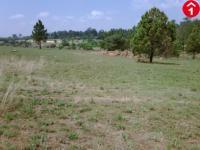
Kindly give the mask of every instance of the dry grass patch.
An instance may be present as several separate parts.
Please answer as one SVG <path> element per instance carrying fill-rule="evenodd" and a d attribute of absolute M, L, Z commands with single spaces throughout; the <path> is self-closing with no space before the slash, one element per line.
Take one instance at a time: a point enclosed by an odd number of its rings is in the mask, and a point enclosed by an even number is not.
<path fill-rule="evenodd" d="M 31 77 L 32 79 L 32 74 L 43 67 L 45 62 L 43 58 L 40 58 L 39 61 L 35 60 L 28 60 L 24 58 L 20 58 L 16 57 L 12 56 L 14 57 L 1 57 L 0 60 L 0 78 L 1 76 L 0 83 L 1 87 L 0 94 L 0 110 L 1 114 L 5 112 L 7 110 L 11 108 L 12 108 L 13 104 L 15 104 L 18 98 L 18 96 L 17 92 L 22 88 L 28 85 L 26 85 L 27 81 L 28 83 Z"/>

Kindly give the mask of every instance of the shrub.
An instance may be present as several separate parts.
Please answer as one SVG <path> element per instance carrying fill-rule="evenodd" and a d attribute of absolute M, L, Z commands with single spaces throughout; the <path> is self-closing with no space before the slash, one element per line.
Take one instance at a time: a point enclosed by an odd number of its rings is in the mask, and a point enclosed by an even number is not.
<path fill-rule="evenodd" d="M 61 44 L 63 47 L 68 46 L 70 46 L 69 42 L 65 39 L 63 39 Z"/>
<path fill-rule="evenodd" d="M 93 48 L 92 44 L 87 42 L 88 43 L 82 43 L 79 45 L 81 49 L 88 50 L 93 50 Z"/>
<path fill-rule="evenodd" d="M 128 40 L 124 38 L 124 37 L 119 34 L 113 34 L 113 35 L 106 37 L 101 43 L 101 47 L 105 49 L 110 51 L 117 50 L 122 50 L 122 51 L 126 49 L 128 49 L 129 46 L 128 41 Z"/>

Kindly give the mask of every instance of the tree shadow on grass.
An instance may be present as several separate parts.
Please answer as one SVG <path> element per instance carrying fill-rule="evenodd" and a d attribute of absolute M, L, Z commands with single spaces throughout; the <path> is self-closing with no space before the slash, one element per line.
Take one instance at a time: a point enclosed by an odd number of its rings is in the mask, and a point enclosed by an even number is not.
<path fill-rule="evenodd" d="M 144 63 L 149 64 L 153 64 L 166 65 L 180 65 L 180 64 L 168 62 L 158 62 L 156 61 L 151 63 L 148 61 L 138 61 L 138 63 Z"/>
<path fill-rule="evenodd" d="M 166 65 L 181 65 L 177 63 L 165 62 L 154 62 L 151 64 L 155 64 Z"/>

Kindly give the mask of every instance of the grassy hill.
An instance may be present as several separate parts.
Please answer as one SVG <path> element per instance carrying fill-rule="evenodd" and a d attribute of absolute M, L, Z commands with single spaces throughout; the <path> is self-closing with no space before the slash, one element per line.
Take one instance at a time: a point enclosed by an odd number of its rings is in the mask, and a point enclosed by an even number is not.
<path fill-rule="evenodd" d="M 161 60 L 157 59 L 155 64 L 149 64 L 137 63 L 135 60 L 118 57 L 112 57 L 100 56 L 93 52 L 51 49 L 28 49 L 8 47 L 0 47 L 0 137 L 0 149 L 56 149 L 60 148 L 67 149 L 158 149 L 200 149 L 200 59 L 195 60 L 178 58 L 174 58 Z"/>

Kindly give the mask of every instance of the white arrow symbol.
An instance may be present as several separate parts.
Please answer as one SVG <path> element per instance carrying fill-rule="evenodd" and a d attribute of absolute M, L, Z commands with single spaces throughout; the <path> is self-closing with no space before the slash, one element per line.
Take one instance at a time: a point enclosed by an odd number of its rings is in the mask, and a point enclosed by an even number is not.
<path fill-rule="evenodd" d="M 191 6 L 196 7 L 196 5 L 195 4 L 191 2 L 192 3 L 190 3 L 186 6 L 189 7 Z"/>
<path fill-rule="evenodd" d="M 194 13 L 193 8 L 190 8 L 189 10 L 191 15 L 193 15 L 193 11 Z"/>

